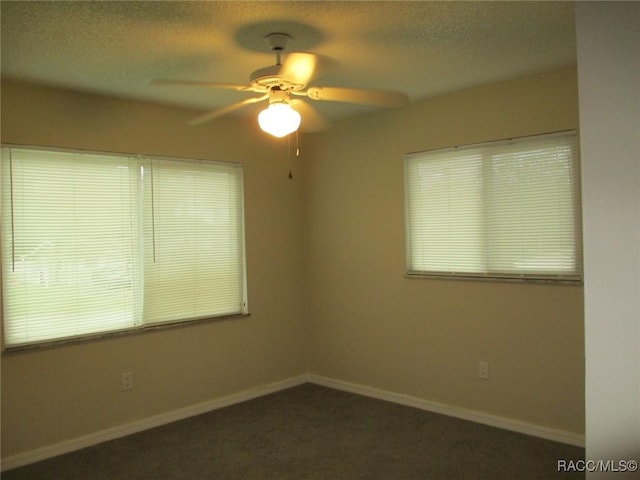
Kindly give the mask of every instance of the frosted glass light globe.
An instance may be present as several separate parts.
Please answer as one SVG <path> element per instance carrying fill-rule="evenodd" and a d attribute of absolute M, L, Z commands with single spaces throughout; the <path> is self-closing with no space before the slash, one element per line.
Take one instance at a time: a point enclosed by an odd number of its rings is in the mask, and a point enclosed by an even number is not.
<path fill-rule="evenodd" d="M 259 126 L 265 132 L 277 137 L 282 137 L 291 133 L 297 130 L 301 121 L 301 115 L 287 103 L 271 103 L 266 110 L 261 111 L 258 117 Z"/>

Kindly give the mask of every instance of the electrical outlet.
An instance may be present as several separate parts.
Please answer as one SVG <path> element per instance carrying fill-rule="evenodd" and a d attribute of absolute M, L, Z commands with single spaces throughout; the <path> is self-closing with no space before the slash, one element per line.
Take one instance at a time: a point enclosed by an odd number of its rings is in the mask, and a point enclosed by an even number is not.
<path fill-rule="evenodd" d="M 122 391 L 125 391 L 133 389 L 133 372 L 123 372 L 121 375 L 121 387 Z"/>
<path fill-rule="evenodd" d="M 478 374 L 479 378 L 484 379 L 488 379 L 489 377 L 489 366 L 488 362 L 482 361 L 481 360 L 478 364 Z"/>

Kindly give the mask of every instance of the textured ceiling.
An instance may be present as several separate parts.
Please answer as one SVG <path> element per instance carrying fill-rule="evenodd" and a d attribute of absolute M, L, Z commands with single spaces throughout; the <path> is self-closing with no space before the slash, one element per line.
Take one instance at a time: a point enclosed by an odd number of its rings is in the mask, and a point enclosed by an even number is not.
<path fill-rule="evenodd" d="M 394 1 L 390 2 L 182 1 L 45 1 L 1 1 L 1 77 L 186 107 L 206 111 L 248 98 L 247 93 L 218 89 L 151 85 L 152 80 L 166 78 L 246 84 L 252 71 L 276 62 L 263 37 L 270 32 L 285 32 L 293 37 L 286 50 L 320 53 L 334 60 L 334 69 L 312 83 L 316 85 L 397 90 L 407 93 L 412 101 L 506 79 L 576 65 L 573 5 L 569 2 L 466 2 Z M 325 102 L 313 102 L 320 111 L 333 120 L 366 111 L 363 107 Z"/>

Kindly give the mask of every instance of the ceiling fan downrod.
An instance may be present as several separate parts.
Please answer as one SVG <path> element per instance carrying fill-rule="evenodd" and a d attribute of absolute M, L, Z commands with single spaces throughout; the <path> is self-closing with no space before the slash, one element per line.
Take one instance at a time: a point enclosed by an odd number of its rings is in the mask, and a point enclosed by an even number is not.
<path fill-rule="evenodd" d="M 291 37 L 290 35 L 283 33 L 271 33 L 265 36 L 265 40 L 270 47 L 272 51 L 276 51 L 276 65 L 281 65 L 281 52 L 283 51 Z"/>

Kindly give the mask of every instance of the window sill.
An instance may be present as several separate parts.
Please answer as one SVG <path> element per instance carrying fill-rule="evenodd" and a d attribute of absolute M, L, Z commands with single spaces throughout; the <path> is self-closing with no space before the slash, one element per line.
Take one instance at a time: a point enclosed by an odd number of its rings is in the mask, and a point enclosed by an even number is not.
<path fill-rule="evenodd" d="M 408 272 L 404 275 L 406 279 L 435 280 L 462 281 L 483 282 L 506 283 L 537 284 L 561 285 L 572 286 L 583 286 L 583 279 L 540 277 L 517 277 L 461 274 L 414 272 Z"/>
<path fill-rule="evenodd" d="M 134 328 L 109 332 L 99 333 L 53 340 L 46 340 L 34 343 L 16 345 L 14 346 L 3 346 L 2 355 L 38 350 L 50 349 L 54 348 L 118 338 L 133 335 L 137 335 L 198 325 L 247 317 L 251 316 L 250 313 L 240 313 L 236 314 L 232 314 L 188 320 L 176 321 L 163 323 L 149 324 Z"/>

